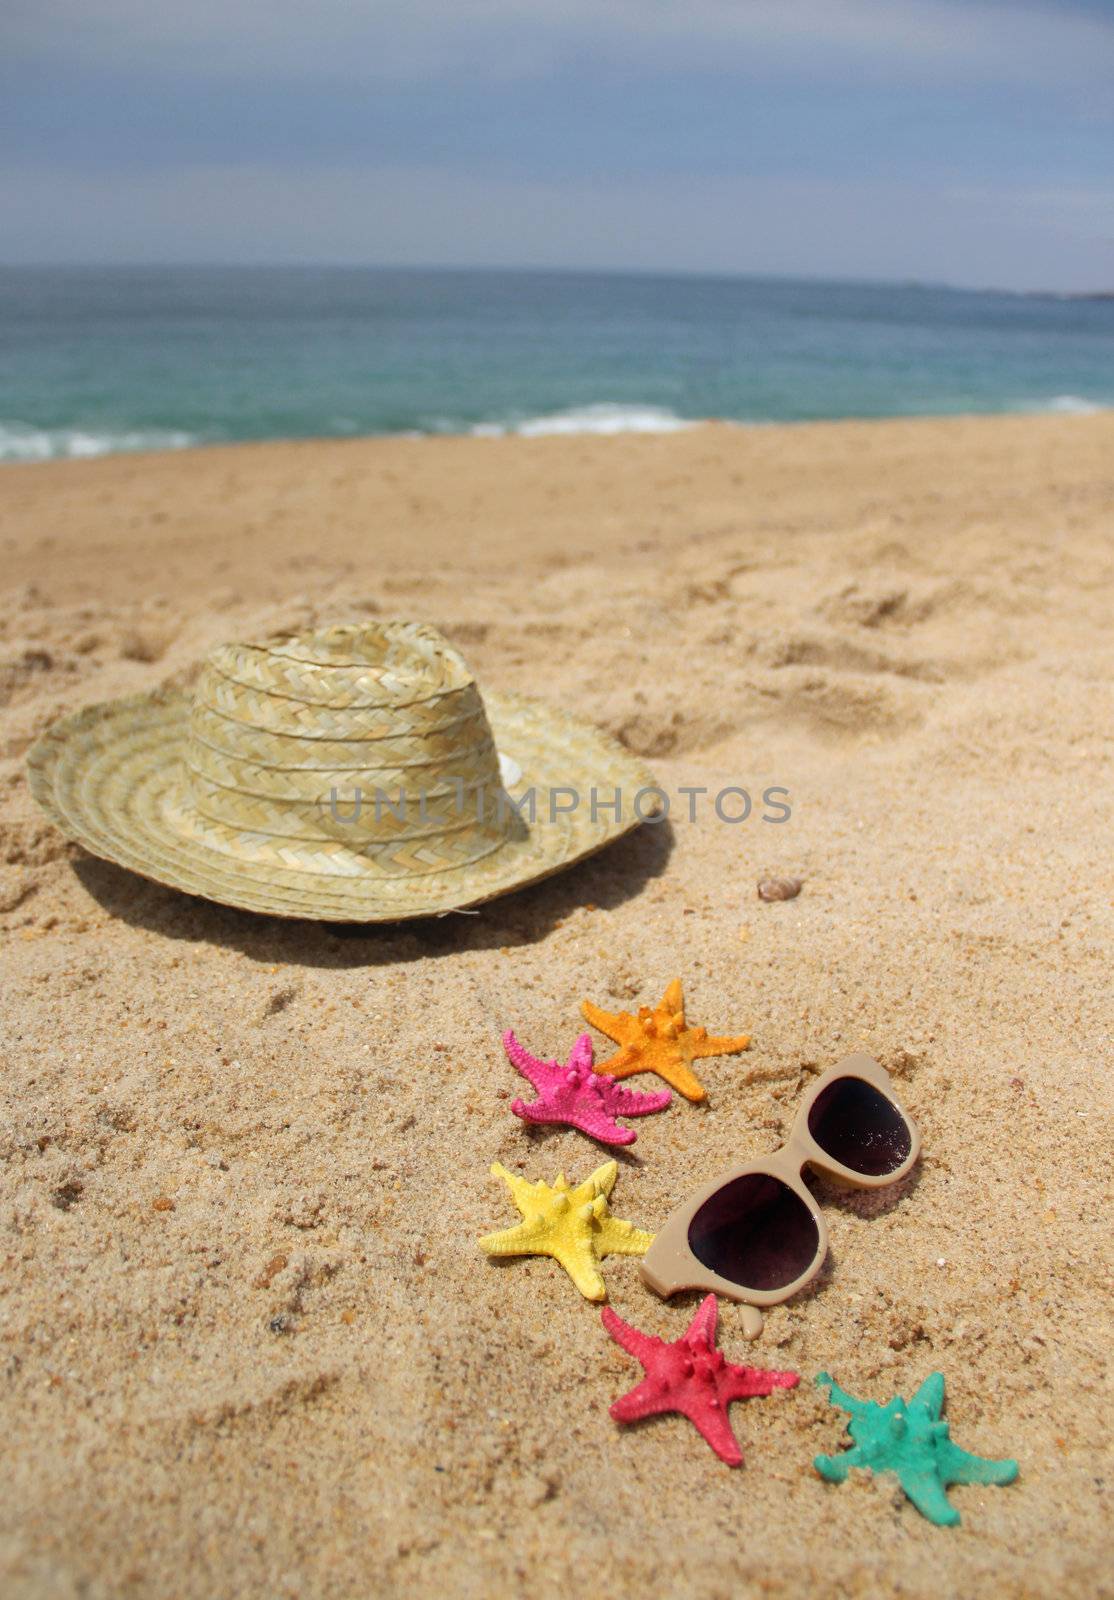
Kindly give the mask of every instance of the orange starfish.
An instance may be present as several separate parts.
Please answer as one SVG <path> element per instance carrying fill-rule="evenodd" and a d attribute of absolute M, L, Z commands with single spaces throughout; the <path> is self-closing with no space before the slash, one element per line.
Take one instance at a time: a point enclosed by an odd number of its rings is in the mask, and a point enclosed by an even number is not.
<path fill-rule="evenodd" d="M 626 1012 L 611 1015 L 585 1000 L 581 1009 L 586 1020 L 620 1046 L 618 1053 L 609 1060 L 595 1063 L 595 1070 L 618 1079 L 646 1071 L 654 1072 L 687 1099 L 698 1101 L 705 1099 L 705 1090 L 691 1070 L 693 1059 L 740 1052 L 749 1046 L 750 1036 L 710 1037 L 704 1027 L 686 1027 L 681 979 L 671 981 L 660 1003 L 653 1008 L 642 1006 L 636 1016 Z"/>

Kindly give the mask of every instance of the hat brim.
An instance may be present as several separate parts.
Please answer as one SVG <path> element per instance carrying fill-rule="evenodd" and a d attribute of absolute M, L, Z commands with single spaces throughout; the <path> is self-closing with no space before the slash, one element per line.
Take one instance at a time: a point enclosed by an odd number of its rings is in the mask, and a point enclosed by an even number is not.
<path fill-rule="evenodd" d="M 190 813 L 184 761 L 191 701 L 182 692 L 160 692 L 92 705 L 52 725 L 27 756 L 32 796 L 64 834 L 93 854 L 165 885 L 233 907 L 281 917 L 357 923 L 404 920 L 474 906 L 545 877 L 589 855 L 638 825 L 634 803 L 639 790 L 655 787 L 651 772 L 609 735 L 550 707 L 514 695 L 485 694 L 485 705 L 499 752 L 521 769 L 521 778 L 507 790 L 518 804 L 529 787 L 535 790 L 536 822 L 525 811 L 515 833 L 482 859 L 456 868 L 387 877 L 372 870 L 356 848 L 331 846 L 326 852 L 293 844 L 278 851 L 274 837 L 219 826 Z M 576 810 L 549 809 L 551 789 L 576 792 Z M 616 788 L 623 804 L 618 815 L 610 804 Z M 651 816 L 654 802 L 648 799 L 639 808 Z"/>

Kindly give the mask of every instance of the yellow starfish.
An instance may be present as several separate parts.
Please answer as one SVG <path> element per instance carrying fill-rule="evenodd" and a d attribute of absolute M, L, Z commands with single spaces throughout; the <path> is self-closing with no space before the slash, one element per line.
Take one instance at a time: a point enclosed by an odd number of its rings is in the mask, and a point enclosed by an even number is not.
<path fill-rule="evenodd" d="M 595 1070 L 619 1079 L 645 1071 L 654 1072 L 679 1093 L 693 1101 L 703 1101 L 706 1092 L 691 1069 L 694 1058 L 736 1053 L 749 1047 L 750 1036 L 710 1037 L 704 1027 L 686 1027 L 681 979 L 674 979 L 668 986 L 661 1002 L 653 1008 L 642 1006 L 636 1016 L 626 1012 L 611 1015 L 585 1000 L 581 1007 L 587 1021 L 622 1047 L 610 1060 L 595 1063 Z"/>
<path fill-rule="evenodd" d="M 542 1181 L 533 1184 L 494 1163 L 490 1173 L 505 1180 L 524 1221 L 508 1229 L 486 1235 L 478 1241 L 485 1252 L 493 1256 L 533 1254 L 550 1256 L 564 1268 L 580 1292 L 589 1300 L 605 1301 L 607 1292 L 597 1264 L 608 1253 L 643 1255 L 653 1241 L 653 1235 L 611 1215 L 607 1202 L 619 1169 L 614 1159 L 602 1165 L 583 1182 L 573 1189 L 562 1172 L 551 1187 Z"/>

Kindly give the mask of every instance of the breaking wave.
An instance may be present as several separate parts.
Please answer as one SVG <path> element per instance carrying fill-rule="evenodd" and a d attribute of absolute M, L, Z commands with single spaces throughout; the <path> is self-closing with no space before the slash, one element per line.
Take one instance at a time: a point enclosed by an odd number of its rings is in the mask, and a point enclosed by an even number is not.
<path fill-rule="evenodd" d="M 1065 414 L 1070 415 L 1095 415 L 1109 408 L 1105 405 L 1074 394 L 1061 394 L 1045 400 L 1029 401 L 1023 403 L 1018 409 L 1028 412 Z"/>
<path fill-rule="evenodd" d="M 469 431 L 476 436 L 492 437 L 513 434 L 525 437 L 582 434 L 610 435 L 624 433 L 670 433 L 698 426 L 694 420 L 682 418 L 670 410 L 652 405 L 629 405 L 598 403 L 506 422 L 487 422 L 474 425 Z"/>
<path fill-rule="evenodd" d="M 151 450 L 181 449 L 200 442 L 193 434 L 179 430 L 146 430 L 96 431 L 78 428 L 39 428 L 16 421 L 0 421 L 0 462 L 35 462 L 57 459 L 91 458 L 119 452 Z"/>

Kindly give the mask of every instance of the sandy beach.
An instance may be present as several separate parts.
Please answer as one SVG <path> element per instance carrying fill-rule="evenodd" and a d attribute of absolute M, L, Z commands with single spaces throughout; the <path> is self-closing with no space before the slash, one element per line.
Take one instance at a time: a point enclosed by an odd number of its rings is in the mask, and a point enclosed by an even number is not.
<path fill-rule="evenodd" d="M 0 468 L 3 987 L 0 1586 L 9 1600 L 419 1595 L 966 1596 L 1110 1596 L 1110 1238 L 1114 414 L 745 427 L 711 424 L 663 437 L 363 440 L 244 446 Z M 307 624 L 371 616 L 421 617 L 438 625 L 491 687 L 536 695 L 599 724 L 648 761 L 665 789 L 784 786 L 793 811 L 785 825 L 673 814 L 556 878 L 464 915 L 376 930 L 273 921 L 190 899 L 83 855 L 38 814 L 23 778 L 27 748 L 55 717 L 84 704 L 187 680 L 213 644 Z M 529 1130 L 508 1111 L 522 1087 L 498 1043 L 508 1026 L 538 1055 L 568 1055 L 586 996 L 610 1010 L 650 1003 L 680 975 L 692 1022 L 754 1038 L 749 1052 L 702 1063 L 709 1100 L 642 1120 L 611 1199 L 614 1212 L 653 1232 L 687 1191 L 722 1167 L 780 1144 L 805 1086 L 839 1057 L 862 1048 L 891 1070 L 924 1138 L 919 1168 L 897 1188 L 866 1196 L 819 1185 L 832 1242 L 825 1272 L 745 1344 L 739 1307 L 722 1304 L 719 1345 L 728 1359 L 800 1372 L 801 1386 L 731 1408 L 746 1464 L 729 1470 L 681 1416 L 620 1429 L 607 1410 L 642 1374 L 551 1260 L 486 1261 L 475 1239 L 516 1219 L 492 1161 L 531 1178 L 584 1178 L 610 1154 L 569 1129 Z M 845 1418 L 813 1386 L 822 1369 L 857 1396 L 884 1401 L 942 1370 L 955 1442 L 1021 1464 L 1014 1485 L 952 1490 L 962 1527 L 931 1527 L 886 1479 L 822 1483 L 811 1458 L 842 1448 Z M 603 1265 L 611 1305 L 632 1324 L 670 1340 L 684 1332 L 697 1297 L 660 1301 L 617 1255 Z M 767 905 L 755 893 L 766 871 L 804 878 L 798 899 Z"/>

